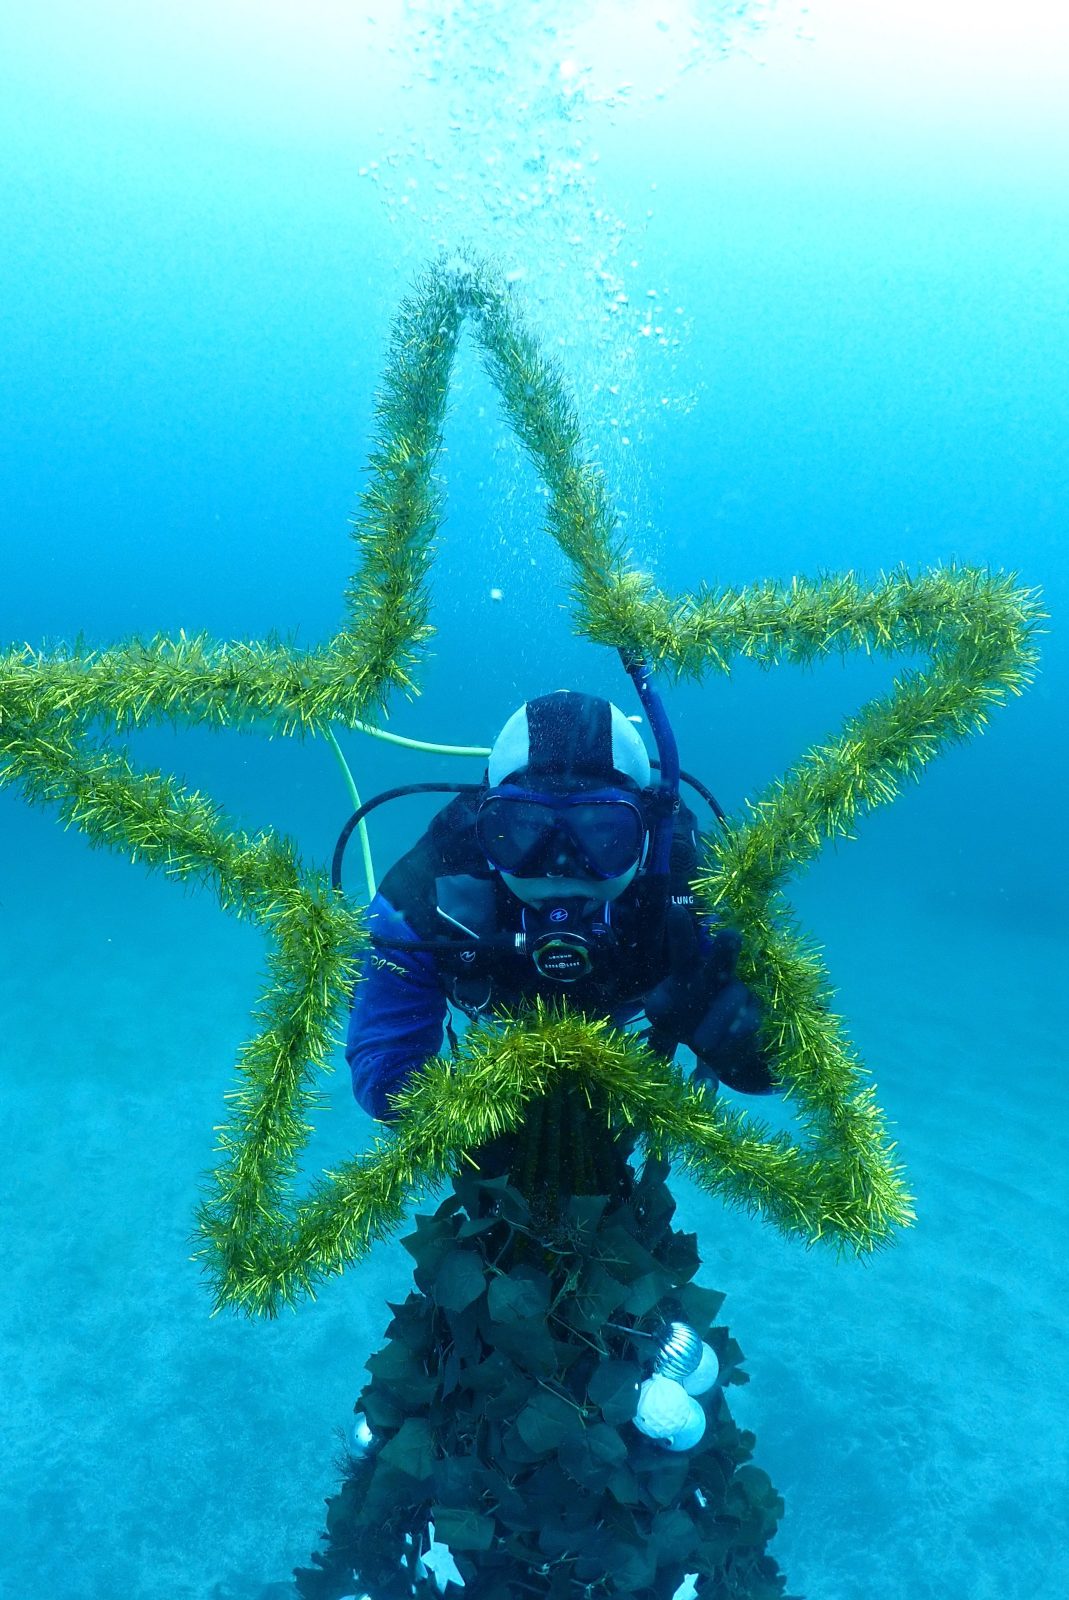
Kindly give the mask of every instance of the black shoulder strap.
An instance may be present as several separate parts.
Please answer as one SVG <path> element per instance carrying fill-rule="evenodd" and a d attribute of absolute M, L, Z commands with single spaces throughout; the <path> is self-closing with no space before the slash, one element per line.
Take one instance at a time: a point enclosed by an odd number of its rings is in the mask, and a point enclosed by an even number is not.
<path fill-rule="evenodd" d="M 465 877 L 489 882 L 492 874 L 474 835 L 475 796 L 459 795 L 437 814 L 424 833 L 410 850 L 397 861 L 384 877 L 380 886 L 381 893 L 402 916 L 420 939 L 434 939 L 445 931 L 441 919 L 436 916 L 438 881 Z"/>
<path fill-rule="evenodd" d="M 467 932 L 476 940 L 491 938 L 501 930 L 497 886 L 490 876 L 478 877 L 468 874 L 451 874 L 438 877 L 435 882 L 435 912 L 438 919 L 438 933 L 457 937 Z"/>
<path fill-rule="evenodd" d="M 669 866 L 669 874 L 671 901 L 672 905 L 693 905 L 692 883 L 698 871 L 698 849 L 699 833 L 695 814 L 681 803 L 675 819 Z"/>

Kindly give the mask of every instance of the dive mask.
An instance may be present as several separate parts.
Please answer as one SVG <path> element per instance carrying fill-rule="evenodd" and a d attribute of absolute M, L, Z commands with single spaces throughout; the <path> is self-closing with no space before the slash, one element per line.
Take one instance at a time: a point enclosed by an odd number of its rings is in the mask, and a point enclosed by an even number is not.
<path fill-rule="evenodd" d="M 475 826 L 476 838 L 488 861 L 499 870 L 522 878 L 558 875 L 602 881 L 613 879 L 637 867 L 643 858 L 647 837 L 646 822 L 637 798 L 620 789 L 610 788 L 562 793 L 540 792 L 504 783 L 489 790 L 478 807 Z"/>

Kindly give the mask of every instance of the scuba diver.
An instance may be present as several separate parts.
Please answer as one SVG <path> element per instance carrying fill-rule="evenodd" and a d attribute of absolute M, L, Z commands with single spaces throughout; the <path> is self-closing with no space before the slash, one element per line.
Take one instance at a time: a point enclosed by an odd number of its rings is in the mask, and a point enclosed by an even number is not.
<path fill-rule="evenodd" d="M 538 998 L 564 997 L 570 1007 L 622 1027 L 645 1015 L 645 1042 L 667 1060 L 681 1043 L 695 1053 L 695 1078 L 748 1094 L 769 1094 L 775 1086 L 758 1034 L 760 1009 L 752 992 L 735 974 L 739 935 L 696 910 L 690 885 L 698 869 L 696 818 L 679 797 L 680 775 L 701 792 L 723 823 L 723 814 L 707 788 L 680 772 L 673 735 L 644 663 L 629 666 L 657 743 L 659 761 L 653 763 L 634 724 L 609 700 L 563 690 L 528 701 L 508 719 L 493 745 L 482 784 L 415 785 L 377 797 L 349 820 L 335 853 L 334 882 L 340 887 L 340 862 L 351 829 L 374 804 L 417 788 L 458 791 L 417 842 L 389 871 L 366 913 L 372 947 L 355 987 L 346 1047 L 355 1097 L 364 1110 L 386 1124 L 395 1119 L 389 1099 L 441 1048 L 445 1031 L 456 1048 L 450 1007 L 474 1019 Z"/>
<path fill-rule="evenodd" d="M 775 1528 L 776 1497 L 731 1417 L 722 1386 L 736 1380 L 738 1346 L 712 1322 L 722 1297 L 691 1282 L 700 1263 L 695 1235 L 673 1229 L 668 1159 L 645 1152 L 633 1162 L 640 1134 L 598 1080 L 560 1072 L 526 1100 L 520 1122 L 467 1148 L 449 1194 L 404 1243 L 415 1259 L 415 1285 L 394 1315 L 358 1400 L 343 1491 L 329 1502 L 327 1551 L 297 1577 L 308 1600 L 358 1594 L 429 1594 L 454 1582 L 489 1600 L 526 1594 L 557 1600 L 599 1593 L 679 1600 L 700 1580 L 710 1594 L 782 1594 L 766 1545 Z M 713 795 L 680 770 L 671 729 L 643 662 L 631 669 L 658 753 L 654 762 L 632 722 L 608 699 L 566 690 L 531 699 L 509 718 L 492 746 L 481 784 L 416 784 L 375 797 L 357 810 L 338 838 L 331 881 L 339 892 L 345 842 L 370 808 L 414 789 L 456 792 L 408 853 L 391 868 L 366 912 L 371 942 L 353 1000 L 346 1051 L 357 1101 L 385 1124 L 404 1116 L 393 1098 L 441 1048 L 453 1009 L 475 1019 L 516 1012 L 534 1000 L 563 1000 L 572 1015 L 644 1027 L 650 1047 L 669 1061 L 681 1042 L 696 1053 L 698 1079 L 757 1095 L 775 1087 L 759 1036 L 760 1006 L 736 974 L 739 935 L 695 909 L 690 885 L 698 870 L 696 817 L 679 800 L 680 778 L 695 785 L 722 819 Z M 676 1554 L 677 1527 L 691 1530 Z"/>

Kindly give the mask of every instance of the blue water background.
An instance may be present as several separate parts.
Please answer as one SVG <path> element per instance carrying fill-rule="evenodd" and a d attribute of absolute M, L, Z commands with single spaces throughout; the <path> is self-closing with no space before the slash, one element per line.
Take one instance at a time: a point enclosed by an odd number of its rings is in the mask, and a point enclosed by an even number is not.
<path fill-rule="evenodd" d="M 497 253 L 575 390 L 639 558 L 666 588 L 962 561 L 1013 570 L 1044 591 L 1051 616 L 1038 683 L 797 883 L 792 902 L 824 947 L 840 1010 L 874 1075 L 918 1199 L 919 1225 L 868 1268 L 788 1243 L 678 1181 L 680 1201 L 754 1378 L 738 1407 L 788 1505 L 776 1550 L 796 1591 L 817 1600 L 941 1595 L 1057 1600 L 1069 1590 L 1065 1548 L 1064 1162 L 1066 661 L 1069 301 L 1067 124 L 1004 105 L 964 126 L 820 95 L 821 32 L 809 47 L 786 47 L 763 69 L 741 50 L 600 126 L 599 196 L 629 226 L 632 299 L 656 285 L 688 330 L 669 353 L 634 349 L 615 422 L 598 371 L 628 336 L 599 346 L 592 302 L 560 287 L 581 264 L 537 211 L 517 230 L 452 197 L 456 238 Z M 8 642 L 110 641 L 160 631 L 321 642 L 339 625 L 354 513 L 391 317 L 436 241 L 358 172 L 426 111 L 391 96 L 364 56 L 336 62 L 322 106 L 283 52 L 218 59 L 192 36 L 176 62 L 133 20 L 124 76 L 115 67 L 121 7 L 96 39 L 56 5 L 55 27 L 6 25 L 0 288 L 0 631 Z M 10 792 L 0 794 L 4 1123 L 4 1452 L 0 1592 L 11 1595 L 261 1597 L 313 1548 L 335 1440 L 409 1268 L 395 1243 L 277 1325 L 213 1321 L 188 1258 L 190 1217 L 263 971 L 259 937 L 220 915 L 209 892 L 185 893 L 100 853 Z M 419 674 L 420 697 L 392 705 L 393 727 L 415 737 L 483 744 L 525 696 L 577 684 L 633 705 L 617 663 L 572 634 L 560 559 L 540 532 L 538 490 L 466 349 L 441 465 L 449 502 L 432 579 L 435 637 Z M 735 810 L 893 675 L 893 664 L 863 659 L 669 689 L 683 759 Z M 279 827 L 324 862 L 348 805 L 325 746 L 192 730 L 146 730 L 132 748 L 221 800 L 238 825 Z M 310 1170 L 364 1148 L 374 1131 L 350 1100 L 343 1066 L 307 1158 Z M 346 741 L 361 789 L 476 770 Z M 375 829 L 380 867 L 411 839 L 427 811 L 414 802 Z"/>

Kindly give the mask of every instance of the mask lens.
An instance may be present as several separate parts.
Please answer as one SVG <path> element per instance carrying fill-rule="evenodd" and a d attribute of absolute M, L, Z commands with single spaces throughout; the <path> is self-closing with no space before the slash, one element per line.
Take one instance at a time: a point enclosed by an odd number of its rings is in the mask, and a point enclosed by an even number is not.
<path fill-rule="evenodd" d="M 646 829 L 637 807 L 621 799 L 553 801 L 515 795 L 489 795 L 478 811 L 476 835 L 485 855 L 498 869 L 524 876 L 536 876 L 566 869 L 575 877 L 613 878 L 633 867 L 640 858 Z"/>
<path fill-rule="evenodd" d="M 554 831 L 555 818 L 551 808 L 537 802 L 514 797 L 490 796 L 482 803 L 477 817 L 476 832 L 480 846 L 493 864 L 503 871 L 519 870 L 542 854 Z"/>
<path fill-rule="evenodd" d="M 600 877 L 607 878 L 617 876 L 636 864 L 641 854 L 644 829 L 640 815 L 632 806 L 621 802 L 581 803 L 570 806 L 562 813 L 563 820 L 577 847 L 591 869 Z"/>

